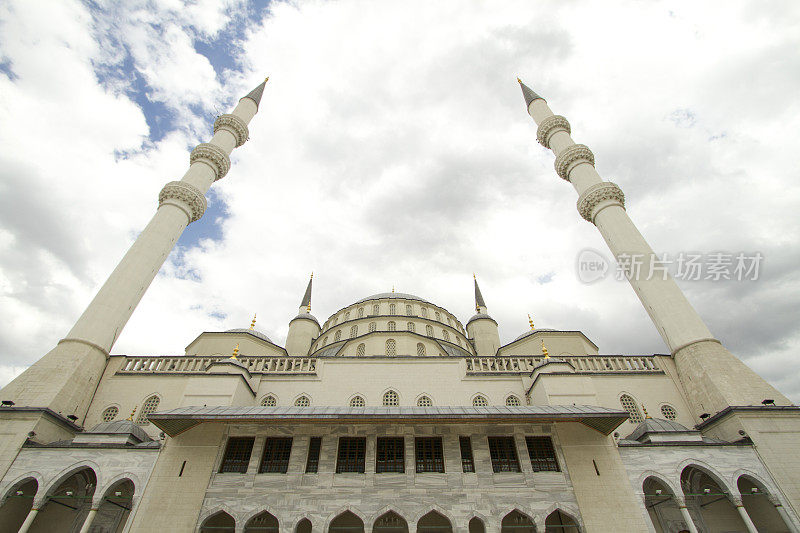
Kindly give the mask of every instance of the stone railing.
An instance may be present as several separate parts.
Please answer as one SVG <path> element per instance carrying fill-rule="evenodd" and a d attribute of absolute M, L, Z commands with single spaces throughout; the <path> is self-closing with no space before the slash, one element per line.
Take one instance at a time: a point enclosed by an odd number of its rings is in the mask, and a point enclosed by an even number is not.
<path fill-rule="evenodd" d="M 160 357 L 126 357 L 118 372 L 123 374 L 160 373 L 175 373 L 179 374 L 196 373 L 203 373 L 210 364 L 227 358 L 220 356 L 164 356 Z M 309 357 L 272 357 L 240 356 L 236 360 L 245 366 L 251 373 L 266 374 L 316 374 L 317 359 Z"/>
<path fill-rule="evenodd" d="M 581 373 L 634 372 L 662 372 L 653 356 L 620 356 L 569 356 L 557 357 L 572 364 L 576 372 Z M 520 373 L 530 373 L 545 360 L 542 356 L 531 357 L 517 356 L 502 356 L 498 357 L 476 357 L 466 358 L 467 373 L 505 373 L 509 374 Z"/>

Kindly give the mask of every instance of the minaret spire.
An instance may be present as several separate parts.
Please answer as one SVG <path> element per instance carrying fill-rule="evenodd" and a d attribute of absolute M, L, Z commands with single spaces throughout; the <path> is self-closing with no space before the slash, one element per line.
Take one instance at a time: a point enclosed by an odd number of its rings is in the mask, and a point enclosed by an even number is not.
<path fill-rule="evenodd" d="M 544 100 L 544 99 L 527 86 L 518 76 L 517 80 L 521 87 L 524 98 L 527 106 L 529 107 L 531 103 L 535 100 L 540 99 Z"/>
<path fill-rule="evenodd" d="M 475 304 L 477 313 L 484 313 L 488 310 L 479 287 L 475 274 L 473 274 L 474 282 Z"/>
<path fill-rule="evenodd" d="M 300 305 L 299 313 L 311 313 L 311 302 L 312 290 L 313 276 L 313 272 L 312 272 L 304 295 Z"/>

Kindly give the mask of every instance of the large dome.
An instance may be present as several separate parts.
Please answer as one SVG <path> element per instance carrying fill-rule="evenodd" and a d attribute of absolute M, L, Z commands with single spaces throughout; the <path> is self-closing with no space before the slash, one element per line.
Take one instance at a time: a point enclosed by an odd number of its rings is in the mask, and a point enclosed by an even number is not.
<path fill-rule="evenodd" d="M 387 299 L 401 299 L 421 301 L 421 302 L 430 303 L 429 301 L 417 296 L 405 293 L 387 292 L 389 293 L 381 293 L 375 294 L 359 300 L 354 303 L 360 303 L 372 300 Z"/>

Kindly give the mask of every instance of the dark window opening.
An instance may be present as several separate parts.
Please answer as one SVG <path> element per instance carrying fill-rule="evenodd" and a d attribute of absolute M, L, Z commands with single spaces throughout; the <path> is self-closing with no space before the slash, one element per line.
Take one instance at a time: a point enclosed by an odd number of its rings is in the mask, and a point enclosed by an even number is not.
<path fill-rule="evenodd" d="M 405 443 L 403 437 L 378 437 L 376 448 L 376 467 L 375 472 L 380 473 L 395 472 L 400 473 L 405 472 L 405 462 L 404 449 Z"/>
<path fill-rule="evenodd" d="M 310 440 L 307 460 L 305 472 L 308 473 L 317 473 L 318 471 L 321 443 L 321 437 L 311 437 Z"/>
<path fill-rule="evenodd" d="M 365 473 L 365 457 L 366 439 L 363 437 L 340 437 L 337 459 L 336 473 Z"/>
<path fill-rule="evenodd" d="M 462 469 L 464 473 L 475 472 L 475 468 L 470 437 L 462 436 L 459 439 L 460 449 L 461 453 Z"/>
<path fill-rule="evenodd" d="M 543 436 L 541 437 L 526 437 L 526 443 L 532 467 L 534 472 L 543 471 L 550 471 L 559 472 L 560 470 L 551 438 Z"/>
<path fill-rule="evenodd" d="M 489 437 L 488 441 L 493 470 L 495 473 L 500 472 L 520 472 L 520 467 L 516 450 L 515 442 L 513 437 Z"/>
<path fill-rule="evenodd" d="M 251 455 L 254 442 L 254 437 L 231 437 L 228 441 L 222 463 L 219 472 L 222 473 L 228 473 L 232 472 L 239 473 L 246 473 Z"/>
<path fill-rule="evenodd" d="M 292 437 L 282 437 L 280 438 L 267 438 L 265 444 L 264 451 L 259 469 L 259 473 L 287 473 L 292 445 Z"/>
<path fill-rule="evenodd" d="M 439 437 L 418 437 L 415 439 L 416 447 L 416 473 L 430 472 L 445 473 L 443 456 L 442 439 Z"/>

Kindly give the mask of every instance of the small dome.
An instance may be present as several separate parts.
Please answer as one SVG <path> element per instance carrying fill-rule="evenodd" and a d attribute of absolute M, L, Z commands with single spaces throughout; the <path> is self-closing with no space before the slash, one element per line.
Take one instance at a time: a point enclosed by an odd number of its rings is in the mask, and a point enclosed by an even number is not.
<path fill-rule="evenodd" d="M 493 321 L 496 325 L 496 321 L 489 315 L 485 313 L 477 313 L 470 318 L 467 323 L 467 326 L 472 322 L 476 320 L 483 319 L 487 319 Z"/>
<path fill-rule="evenodd" d="M 319 326 L 319 322 L 316 317 L 309 313 L 303 313 L 299 314 L 290 321 L 290 323 L 298 319 L 303 319 L 310 320 L 314 322 Z"/>
<path fill-rule="evenodd" d="M 375 294 L 359 300 L 354 303 L 360 303 L 365 302 L 370 300 L 387 299 L 402 299 L 420 301 L 426 303 L 430 303 L 429 301 L 417 296 L 405 293 L 387 292 L 389 293 L 381 293 Z"/>
<path fill-rule="evenodd" d="M 152 440 L 140 426 L 131 421 L 126 419 L 127 420 L 118 420 L 110 422 L 103 422 L 93 427 L 88 433 L 97 434 L 128 434 L 132 435 L 141 442 L 147 442 Z"/>
<path fill-rule="evenodd" d="M 263 333 L 255 329 L 238 328 L 234 329 L 226 330 L 225 333 L 246 333 L 254 336 L 262 340 L 272 343 L 271 339 Z"/>
<path fill-rule="evenodd" d="M 516 341 L 532 335 L 537 332 L 544 331 L 549 332 L 558 331 L 558 330 L 547 328 L 538 328 L 536 329 L 527 331 L 518 336 L 515 340 Z"/>

